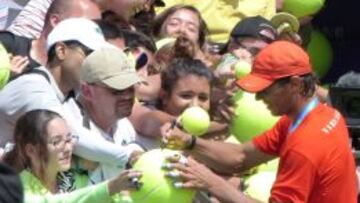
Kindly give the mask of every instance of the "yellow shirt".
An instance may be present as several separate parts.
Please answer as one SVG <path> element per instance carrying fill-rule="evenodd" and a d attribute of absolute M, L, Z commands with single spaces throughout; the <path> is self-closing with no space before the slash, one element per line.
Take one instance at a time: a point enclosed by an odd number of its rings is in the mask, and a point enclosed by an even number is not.
<path fill-rule="evenodd" d="M 191 5 L 195 7 L 199 10 L 209 29 L 210 35 L 209 40 L 217 42 L 226 42 L 233 27 L 243 18 L 253 16 L 260 15 L 268 19 L 269 19 L 275 14 L 276 10 L 276 4 L 275 0 L 208 0 L 162 0 L 166 3 L 166 7 L 157 9 L 158 13 L 162 11 L 167 8 L 177 4 L 187 4 Z"/>

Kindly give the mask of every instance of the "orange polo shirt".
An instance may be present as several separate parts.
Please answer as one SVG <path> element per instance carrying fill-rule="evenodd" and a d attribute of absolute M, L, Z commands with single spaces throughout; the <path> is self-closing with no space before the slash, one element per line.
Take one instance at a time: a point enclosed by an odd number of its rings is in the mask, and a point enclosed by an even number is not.
<path fill-rule="evenodd" d="M 355 170 L 355 162 L 350 147 L 348 131 L 344 119 L 337 110 L 322 104 L 318 104 L 304 119 L 294 132 L 289 133 L 289 129 L 291 125 L 291 121 L 287 116 L 283 116 L 273 128 L 261 135 L 254 138 L 253 142 L 256 147 L 265 153 L 275 155 L 280 157 L 279 167 L 277 177 L 271 191 L 270 201 L 282 202 L 311 203 L 357 203 L 357 181 Z"/>

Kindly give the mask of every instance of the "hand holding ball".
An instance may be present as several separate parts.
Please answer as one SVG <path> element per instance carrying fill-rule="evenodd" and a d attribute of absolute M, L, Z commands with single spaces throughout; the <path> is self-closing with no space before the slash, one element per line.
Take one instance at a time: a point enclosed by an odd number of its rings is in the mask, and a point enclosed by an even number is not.
<path fill-rule="evenodd" d="M 235 75 L 236 79 L 239 79 L 250 73 L 252 67 L 250 63 L 246 62 L 248 61 L 240 60 L 242 61 L 238 61 L 235 65 Z"/>
<path fill-rule="evenodd" d="M 143 183 L 141 188 L 137 191 L 131 191 L 130 195 L 134 203 L 159 203 L 163 202 L 180 203 L 191 203 L 195 195 L 195 191 L 189 189 L 177 188 L 174 187 L 173 182 L 170 178 L 165 177 L 166 172 L 163 168 L 164 163 L 166 163 L 166 157 L 173 156 L 180 153 L 175 151 L 169 150 L 164 150 L 156 149 L 144 153 L 134 165 L 133 168 L 137 170 L 142 172 L 142 176 L 141 181 Z"/>
<path fill-rule="evenodd" d="M 188 108 L 181 114 L 180 119 L 181 124 L 186 131 L 191 134 L 197 136 L 199 136 L 207 132 L 210 125 L 210 117 L 207 111 L 206 112 L 203 108 L 196 106 Z"/>

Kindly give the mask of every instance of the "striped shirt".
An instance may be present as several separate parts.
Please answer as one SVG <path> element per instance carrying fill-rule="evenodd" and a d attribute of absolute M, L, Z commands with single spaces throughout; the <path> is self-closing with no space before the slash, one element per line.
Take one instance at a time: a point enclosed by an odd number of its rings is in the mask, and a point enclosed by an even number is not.
<path fill-rule="evenodd" d="M 53 0 L 30 0 L 19 14 L 12 23 L 7 29 L 9 31 L 17 35 L 33 39 L 39 37 L 43 27 L 46 13 L 49 7 Z"/>

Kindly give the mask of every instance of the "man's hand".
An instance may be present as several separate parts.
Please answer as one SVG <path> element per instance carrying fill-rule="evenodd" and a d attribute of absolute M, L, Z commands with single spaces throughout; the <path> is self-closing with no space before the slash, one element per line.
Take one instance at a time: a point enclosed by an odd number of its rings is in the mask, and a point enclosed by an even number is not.
<path fill-rule="evenodd" d="M 175 187 L 182 188 L 189 188 L 201 190 L 209 190 L 209 188 L 215 187 L 220 179 L 223 181 L 221 177 L 218 176 L 205 166 L 199 163 L 190 157 L 183 159 L 187 161 L 180 161 L 181 159 L 176 160 L 174 157 L 169 157 L 168 160 L 173 163 L 167 164 L 166 169 L 171 170 L 166 173 L 167 176 L 176 180 L 177 181 L 180 177 L 180 182 L 174 182 Z"/>
<path fill-rule="evenodd" d="M 139 159 L 144 152 L 145 151 L 138 150 L 134 150 L 130 155 L 129 160 L 130 161 L 128 161 L 131 166 Z"/>
<path fill-rule="evenodd" d="M 21 73 L 22 73 L 29 63 L 29 60 L 27 56 L 22 56 L 19 55 L 15 56 L 10 56 L 10 62 L 11 66 L 10 70 L 11 72 L 11 76 L 13 77 Z"/>
<path fill-rule="evenodd" d="M 213 120 L 222 123 L 230 123 L 231 119 L 234 117 L 235 113 L 235 104 L 233 98 L 234 94 L 237 89 L 237 87 L 235 87 L 235 83 L 233 83 L 233 84 L 224 90 L 225 89 L 218 89 L 214 88 L 211 99 L 212 101 L 212 106 L 211 113 Z"/>
<path fill-rule="evenodd" d="M 139 187 L 140 182 L 133 180 L 138 180 L 141 176 L 142 175 L 141 172 L 133 170 L 123 170 L 119 175 L 108 182 L 108 190 L 110 195 L 113 195 L 122 191 L 129 190 L 138 189 Z"/>
<path fill-rule="evenodd" d="M 180 129 L 178 124 L 174 125 L 172 123 L 168 122 L 169 123 L 165 123 L 161 128 L 161 134 L 163 138 L 163 143 L 165 146 L 166 147 L 170 149 L 180 150 L 184 149 L 190 145 L 191 143 L 192 136 L 189 134 L 185 132 Z"/>

